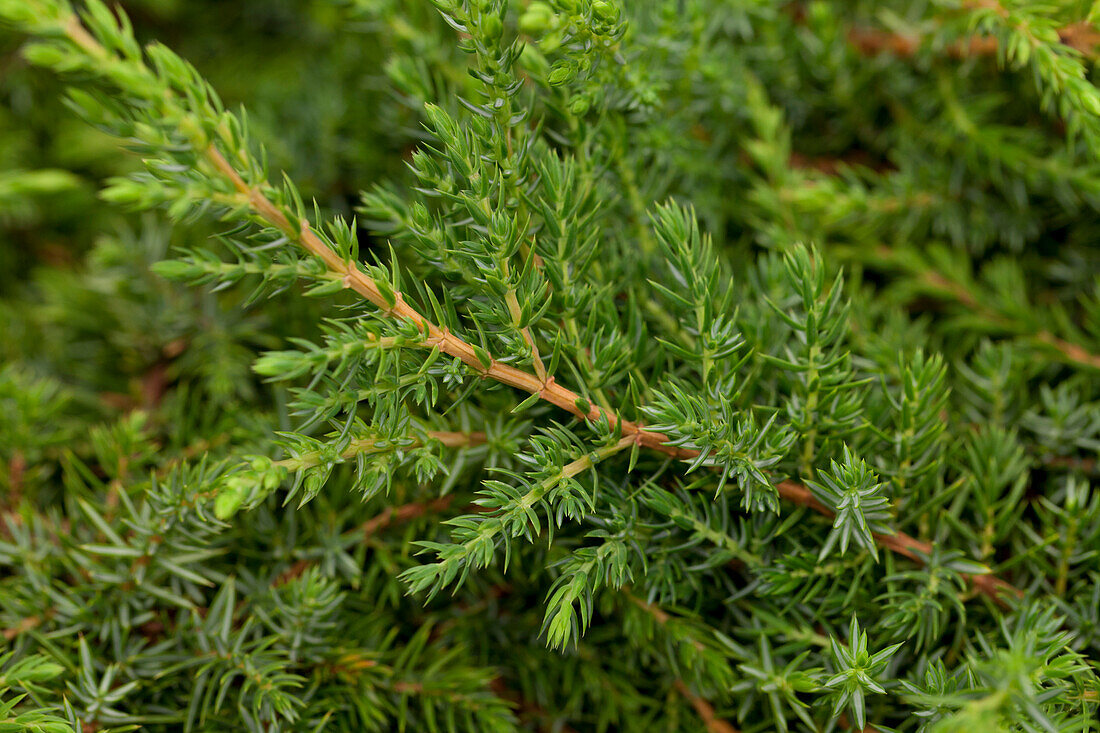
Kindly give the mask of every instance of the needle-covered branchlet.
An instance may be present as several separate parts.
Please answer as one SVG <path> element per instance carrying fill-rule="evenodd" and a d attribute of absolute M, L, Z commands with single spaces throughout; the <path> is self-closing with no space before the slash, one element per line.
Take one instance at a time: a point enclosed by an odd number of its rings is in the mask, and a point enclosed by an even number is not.
<path fill-rule="evenodd" d="M 772 13 L 753 3 L 595 0 L 343 2 L 289 32 L 285 54 L 310 60 L 311 88 L 282 96 L 266 63 L 252 65 L 260 122 L 228 109 L 199 72 L 127 19 L 98 0 L 0 0 L 0 19 L 30 37 L 23 56 L 75 85 L 65 99 L 76 113 L 141 155 L 140 171 L 108 181 L 97 213 L 132 222 L 135 234 L 103 234 L 81 266 L 31 276 L 40 314 L 0 301 L 0 323 L 17 335 L 0 346 L 27 364 L 0 368 L 0 480 L 13 488 L 0 535 L 0 619 L 14 656 L 0 658 L 0 688 L 32 691 L 16 708 L 62 726 L 374 730 L 777 730 L 974 728 L 987 719 L 1006 729 L 1081 729 L 1096 717 L 1094 637 L 1100 505 L 1094 495 L 1100 303 L 1088 247 L 1100 198 L 1100 100 L 1076 45 L 1088 40 L 1086 10 L 1002 2 L 931 2 L 899 16 L 829 1 Z M 0 209 L 33 193 L 40 178 L 0 174 Z M 257 139 L 287 133 L 270 158 Z M 48 236 L 28 226 L 32 260 Z M 310 182 L 311 206 L 292 178 Z"/>

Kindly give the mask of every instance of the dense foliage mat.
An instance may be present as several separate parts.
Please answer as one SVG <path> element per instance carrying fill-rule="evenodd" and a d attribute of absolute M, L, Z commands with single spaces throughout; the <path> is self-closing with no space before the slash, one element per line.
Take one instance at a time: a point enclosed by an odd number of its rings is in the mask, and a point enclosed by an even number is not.
<path fill-rule="evenodd" d="M 0 663 L 0 731 L 240 730 L 259 731 L 1096 731 L 1100 626 L 1100 90 L 1093 84 L 1100 6 L 1077 1 L 755 2 L 751 0 L 136 0 L 119 9 L 97 0 L 0 0 Z"/>

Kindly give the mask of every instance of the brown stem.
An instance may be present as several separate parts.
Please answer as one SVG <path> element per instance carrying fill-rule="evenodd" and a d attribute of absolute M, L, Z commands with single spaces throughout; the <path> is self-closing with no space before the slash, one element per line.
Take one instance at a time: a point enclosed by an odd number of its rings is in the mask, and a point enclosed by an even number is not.
<path fill-rule="evenodd" d="M 933 550 L 933 545 L 916 539 L 907 534 L 899 532 L 891 535 L 873 532 L 873 537 L 880 546 L 920 564 L 924 563 Z M 1003 604 L 1003 595 L 1023 596 L 1023 592 L 1019 589 L 991 574 L 964 574 L 965 579 L 976 590 Z M 780 481 L 776 487 L 781 497 L 791 502 L 811 509 L 827 517 L 833 517 L 834 513 L 814 498 L 811 492 L 805 486 L 789 481 Z"/>
<path fill-rule="evenodd" d="M 699 716 L 703 720 L 708 733 L 738 733 L 737 729 L 726 721 L 718 718 L 712 705 L 694 692 L 681 680 L 676 680 L 674 685 L 678 692 L 690 702 Z"/>
<path fill-rule="evenodd" d="M 8 464 L 8 495 L 4 501 L 7 509 L 14 508 L 21 501 L 24 478 L 28 467 L 25 455 L 21 450 L 15 448 Z"/>
<path fill-rule="evenodd" d="M 676 679 L 673 686 L 692 704 L 700 718 L 704 721 L 708 733 L 738 733 L 737 729 L 725 721 L 718 718 L 712 705 L 704 699 L 696 694 L 680 679 Z M 668 613 L 658 606 L 643 600 L 626 591 L 625 595 L 628 600 L 654 618 L 658 625 L 663 626 L 669 622 L 672 618 Z M 698 650 L 703 650 L 703 644 L 697 639 L 691 638 L 691 643 Z"/>
<path fill-rule="evenodd" d="M 39 615 L 27 617 L 21 620 L 14 626 L 3 630 L 0 634 L 5 640 L 10 641 L 22 634 L 32 630 L 37 627 L 48 618 L 48 613 L 45 615 Z"/>
<path fill-rule="evenodd" d="M 1092 354 L 1081 346 L 1057 337 L 1045 330 L 1034 335 L 1037 341 L 1051 346 L 1070 362 L 1091 368 L 1100 371 L 1100 354 Z"/>
<path fill-rule="evenodd" d="M 897 267 L 918 277 L 924 288 L 955 302 L 980 316 L 999 328 L 1012 333 L 1020 333 L 1020 329 L 1009 319 L 986 306 L 963 284 L 935 270 L 905 260 L 889 247 L 881 246 L 875 249 L 876 258 L 884 265 Z M 1058 337 L 1046 330 L 1043 330 L 1023 336 L 1052 349 L 1067 363 L 1100 372 L 1100 354 L 1092 353 L 1082 346 Z"/>
<path fill-rule="evenodd" d="M 1069 456 L 1055 456 L 1042 459 L 1043 464 L 1050 467 L 1067 469 L 1087 473 L 1096 473 L 1098 466 L 1097 458 L 1084 458 Z"/>
<path fill-rule="evenodd" d="M 407 522 L 424 515 L 443 511 L 451 505 L 453 497 L 449 495 L 425 502 L 410 502 L 396 507 L 388 506 L 380 513 L 363 523 L 358 530 L 364 541 L 368 540 L 378 532 L 395 523 Z M 282 586 L 302 576 L 317 561 L 304 559 L 296 562 L 276 577 L 272 584 L 275 588 Z"/>
<path fill-rule="evenodd" d="M 536 375 L 500 362 L 491 356 L 479 355 L 473 346 L 445 328 L 441 328 L 427 319 L 405 300 L 402 293 L 395 291 L 392 303 L 387 300 L 374 280 L 334 252 L 313 232 L 308 223 L 302 222 L 301 231 L 295 231 L 286 216 L 256 188 L 249 186 L 216 148 L 210 147 L 205 154 L 214 166 L 231 181 L 239 193 L 245 196 L 256 213 L 311 253 L 321 259 L 330 270 L 343 278 L 345 286 L 357 292 L 388 316 L 409 321 L 422 330 L 427 336 L 418 346 L 429 349 L 438 348 L 442 352 L 460 360 L 482 376 L 533 394 L 581 419 L 594 420 L 604 417 L 613 426 L 621 426 L 622 434 L 636 436 L 639 444 L 649 447 L 660 446 L 669 439 L 662 434 L 649 431 L 602 408 L 589 404 L 576 393 L 558 384 L 553 377 L 542 380 Z M 666 449 L 662 451 L 677 456 L 677 449 Z M 588 404 L 588 410 L 582 410 L 581 404 Z"/>
<path fill-rule="evenodd" d="M 396 507 L 387 507 L 383 512 L 364 523 L 361 528 L 364 539 L 368 539 L 381 530 L 396 522 L 406 522 L 429 513 L 441 512 L 450 506 L 453 497 L 448 495 L 433 500 L 429 502 L 412 502 Z"/>
<path fill-rule="evenodd" d="M 897 33 L 879 29 L 852 27 L 847 34 L 847 41 L 863 56 L 875 56 L 887 53 L 900 57 L 912 57 L 919 51 L 924 39 L 918 34 Z M 1097 45 L 1100 45 L 1100 32 L 1090 23 L 1083 21 L 1058 28 L 1059 41 L 1090 59 L 1095 58 Z M 973 35 L 950 43 L 944 49 L 949 57 L 958 60 L 979 56 L 995 55 L 1000 48 L 997 37 Z M 969 9 L 990 8 L 1003 18 L 1008 18 L 1008 12 L 999 2 L 978 1 L 964 3 Z"/>
<path fill-rule="evenodd" d="M 863 56 L 875 56 L 886 53 L 901 57 L 911 57 L 919 51 L 922 41 L 919 36 L 902 34 L 867 28 L 851 28 L 847 35 L 848 42 Z M 985 36 L 974 36 L 967 39 L 955 41 L 946 47 L 946 52 L 951 58 L 959 60 L 971 57 L 995 54 L 998 48 L 997 38 Z"/>

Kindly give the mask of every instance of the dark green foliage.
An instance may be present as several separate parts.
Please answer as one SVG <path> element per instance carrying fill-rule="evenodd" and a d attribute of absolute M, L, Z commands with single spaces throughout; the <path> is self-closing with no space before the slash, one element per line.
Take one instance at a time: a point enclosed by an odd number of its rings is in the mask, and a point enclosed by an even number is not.
<path fill-rule="evenodd" d="M 0 0 L 0 676 L 0 731 L 242 730 L 255 731 L 1096 731 L 1100 701 L 1100 248 L 1100 93 L 1093 82 L 1100 11 L 1088 3 L 1009 0 L 766 4 L 725 0 L 243 0 L 134 0 L 117 9 L 98 0 Z"/>

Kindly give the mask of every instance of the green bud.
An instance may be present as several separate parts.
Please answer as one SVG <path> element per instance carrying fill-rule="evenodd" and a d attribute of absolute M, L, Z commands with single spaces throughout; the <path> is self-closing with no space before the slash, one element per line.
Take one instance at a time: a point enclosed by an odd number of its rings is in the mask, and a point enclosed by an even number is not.
<path fill-rule="evenodd" d="M 549 68 L 549 64 L 545 57 L 537 47 L 531 44 L 525 44 L 522 49 L 520 59 L 523 65 L 533 73 L 537 75 L 541 75 L 545 76 Z"/>
<path fill-rule="evenodd" d="M 503 24 L 500 18 L 495 15 L 487 15 L 482 17 L 481 29 L 486 39 L 490 41 L 495 41 L 499 40 L 503 32 Z"/>
<path fill-rule="evenodd" d="M 613 4 L 604 0 L 596 0 L 592 6 L 593 11 L 596 17 L 605 22 L 612 22 L 617 20 L 618 12 Z"/>
<path fill-rule="evenodd" d="M 266 472 L 263 478 L 262 484 L 265 491 L 272 492 L 284 481 L 288 473 L 286 466 L 277 466 Z"/>
<path fill-rule="evenodd" d="M 225 485 L 228 491 L 239 493 L 243 496 L 248 483 L 244 476 L 239 475 L 235 475 L 226 480 Z"/>
<path fill-rule="evenodd" d="M 587 96 L 579 96 L 570 101 L 570 109 L 571 113 L 577 116 L 583 116 L 588 112 L 592 104 Z"/>
<path fill-rule="evenodd" d="M 528 12 L 520 16 L 518 23 L 520 31 L 529 35 L 535 35 L 540 34 L 548 28 L 545 17 Z"/>
<path fill-rule="evenodd" d="M 543 2 L 532 2 L 531 4 L 519 19 L 519 29 L 525 33 L 532 35 L 544 33 L 552 27 L 555 16 L 551 7 Z"/>
<path fill-rule="evenodd" d="M 243 495 L 232 489 L 228 489 L 219 494 L 215 499 L 214 508 L 214 514 L 216 518 L 223 521 L 229 519 L 238 511 L 242 504 L 244 499 Z"/>
<path fill-rule="evenodd" d="M 307 475 L 303 483 L 303 488 L 301 500 L 299 503 L 299 507 L 314 497 L 319 493 L 324 484 L 325 474 L 322 472 L 312 472 Z"/>
<path fill-rule="evenodd" d="M 552 53 L 561 47 L 564 39 L 561 31 L 556 31 L 548 34 L 538 41 L 540 50 L 547 54 Z"/>
<path fill-rule="evenodd" d="M 577 70 L 574 65 L 568 63 L 558 62 L 552 69 L 548 78 L 549 83 L 553 86 L 559 86 L 573 81 L 577 75 Z"/>

